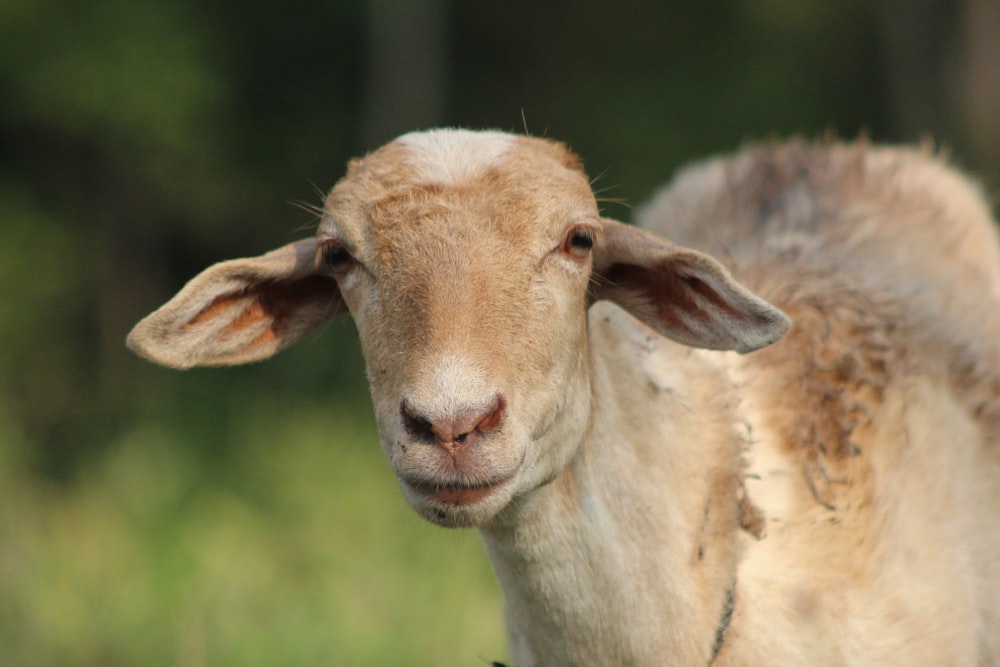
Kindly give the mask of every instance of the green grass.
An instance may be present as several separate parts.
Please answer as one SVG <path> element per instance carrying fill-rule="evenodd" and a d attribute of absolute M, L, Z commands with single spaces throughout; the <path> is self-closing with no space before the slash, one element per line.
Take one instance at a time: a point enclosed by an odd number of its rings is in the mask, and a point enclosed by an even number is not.
<path fill-rule="evenodd" d="M 504 657 L 501 597 L 477 534 L 472 531 L 451 531 L 427 525 L 408 508 L 380 451 L 369 416 L 353 418 L 329 406 L 248 404 L 229 418 L 232 445 L 207 458 L 187 441 L 195 426 L 150 423 L 125 432 L 95 457 L 86 461 L 69 482 L 56 483 L 29 472 L 29 444 L 11 421 L 0 414 L 0 665 L 34 667 L 117 666 L 482 665 Z"/>

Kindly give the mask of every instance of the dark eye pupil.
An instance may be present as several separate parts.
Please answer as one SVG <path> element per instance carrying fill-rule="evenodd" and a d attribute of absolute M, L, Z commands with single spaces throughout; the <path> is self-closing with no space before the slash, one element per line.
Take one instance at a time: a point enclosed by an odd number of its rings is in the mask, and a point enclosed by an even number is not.
<path fill-rule="evenodd" d="M 323 260 L 328 266 L 335 267 L 340 266 L 350 260 L 350 255 L 346 249 L 340 246 L 328 246 L 323 249 L 322 254 Z"/>
<path fill-rule="evenodd" d="M 594 239 L 588 232 L 581 230 L 577 230 L 573 235 L 570 242 L 573 247 L 580 249 L 591 249 L 594 244 Z"/>

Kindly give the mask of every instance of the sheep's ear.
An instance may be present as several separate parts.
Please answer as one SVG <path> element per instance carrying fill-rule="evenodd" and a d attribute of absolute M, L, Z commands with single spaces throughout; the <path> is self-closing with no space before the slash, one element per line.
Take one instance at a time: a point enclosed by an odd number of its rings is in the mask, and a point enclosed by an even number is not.
<path fill-rule="evenodd" d="M 594 250 L 591 291 L 595 298 L 613 301 L 668 338 L 693 347 L 722 350 L 734 350 L 745 353 L 767 346 L 782 337 L 791 326 L 791 322 L 781 311 L 734 280 L 724 267 L 708 255 L 675 245 L 649 232 L 610 220 L 603 220 L 603 233 Z"/>
<path fill-rule="evenodd" d="M 171 300 L 138 323 L 128 336 L 127 345 L 138 354 L 159 364 L 181 369 L 209 365 L 233 365 L 256 361 L 269 357 L 302 337 L 335 314 L 341 306 L 341 298 L 335 280 L 316 271 L 316 240 L 307 239 L 280 248 L 259 257 L 227 261 L 212 266 L 194 278 Z"/>

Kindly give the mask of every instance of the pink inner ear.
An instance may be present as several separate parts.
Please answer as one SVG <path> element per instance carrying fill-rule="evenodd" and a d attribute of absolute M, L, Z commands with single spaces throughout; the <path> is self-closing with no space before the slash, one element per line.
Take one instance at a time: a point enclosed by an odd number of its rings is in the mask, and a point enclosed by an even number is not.
<path fill-rule="evenodd" d="M 265 317 L 272 319 L 272 326 L 276 334 L 280 334 L 304 312 L 311 309 L 309 319 L 314 318 L 317 310 L 322 311 L 322 320 L 333 314 L 328 312 L 328 306 L 339 304 L 339 289 L 335 280 L 326 276 L 310 275 L 299 280 L 263 284 L 253 291 L 258 292 L 257 301 Z"/>
<path fill-rule="evenodd" d="M 693 276 L 682 275 L 677 275 L 677 280 L 683 282 L 688 291 L 696 293 L 719 310 L 723 312 L 731 319 L 747 321 L 751 319 L 750 314 L 734 305 L 726 298 L 722 292 L 700 278 Z M 696 302 L 691 300 L 692 306 L 697 307 Z M 708 319 L 707 312 L 704 319 Z"/>
<path fill-rule="evenodd" d="M 219 297 L 212 301 L 208 306 L 203 309 L 188 322 L 183 327 L 185 331 L 190 331 L 196 328 L 200 325 L 224 315 L 234 307 L 234 302 L 245 300 L 245 293 L 241 293 L 236 296 L 230 294 Z"/>
<path fill-rule="evenodd" d="M 674 328 L 687 328 L 687 324 L 677 313 L 683 313 L 688 319 L 706 323 L 722 314 L 731 320 L 746 321 L 750 319 L 750 314 L 739 308 L 725 298 L 725 294 L 701 278 L 693 275 L 685 275 L 672 266 L 663 266 L 648 268 L 625 264 L 615 264 L 605 272 L 604 277 L 608 284 L 626 289 L 634 289 L 644 284 L 653 296 L 649 301 L 655 309 L 657 316 L 664 325 Z"/>
<path fill-rule="evenodd" d="M 625 294 L 632 293 L 643 302 L 647 303 L 655 311 L 655 315 L 661 324 L 671 329 L 687 329 L 687 323 L 677 314 L 682 312 L 695 319 L 706 322 L 710 317 L 690 296 L 685 283 L 702 282 L 695 279 L 683 279 L 672 270 L 661 267 L 650 269 L 627 264 L 615 264 L 605 272 L 604 278 L 614 290 L 623 290 L 619 297 L 628 300 Z M 646 296 L 640 296 L 645 292 Z"/>
<path fill-rule="evenodd" d="M 303 317 L 303 310 L 315 304 L 321 304 L 325 295 L 332 299 L 336 298 L 336 283 L 332 279 L 320 276 L 309 276 L 300 280 L 288 282 L 265 282 L 240 291 L 219 296 L 187 323 L 183 328 L 188 331 L 208 322 L 222 318 L 230 321 L 221 332 L 221 338 L 229 338 L 262 322 L 267 322 L 267 328 L 250 345 L 255 346 L 271 342 L 291 326 L 297 317 L 307 320 L 308 316 Z"/>
<path fill-rule="evenodd" d="M 232 321 L 221 334 L 224 338 L 238 333 L 267 317 L 263 307 L 259 301 L 253 300 L 242 314 Z"/>
<path fill-rule="evenodd" d="M 190 332 L 208 323 L 219 320 L 227 325 L 219 333 L 220 339 L 227 339 L 264 320 L 271 320 L 260 301 L 259 290 L 246 290 L 235 293 L 226 294 L 218 297 L 183 326 L 184 332 Z M 275 326 L 269 322 L 268 332 Z"/>

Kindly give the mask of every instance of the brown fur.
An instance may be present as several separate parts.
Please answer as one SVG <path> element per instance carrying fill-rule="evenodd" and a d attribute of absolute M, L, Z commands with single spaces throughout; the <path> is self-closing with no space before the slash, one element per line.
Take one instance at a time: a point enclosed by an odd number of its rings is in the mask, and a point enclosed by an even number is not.
<path fill-rule="evenodd" d="M 796 143 L 755 145 L 724 163 L 711 163 L 680 178 L 696 178 L 715 168 L 719 172 L 716 197 L 685 201 L 682 183 L 667 211 L 647 213 L 648 224 L 675 240 L 723 257 L 735 276 L 783 310 L 797 324 L 779 347 L 766 350 L 755 356 L 762 373 L 785 379 L 771 388 L 771 403 L 785 441 L 800 453 L 803 471 L 820 501 L 829 506 L 845 476 L 837 472 L 846 458 L 864 455 L 851 437 L 857 426 L 871 421 L 887 385 L 915 371 L 906 357 L 938 357 L 947 364 L 956 390 L 978 395 L 976 412 L 995 416 L 998 402 L 996 352 L 988 352 L 1000 322 L 993 307 L 958 310 L 972 305 L 966 285 L 981 283 L 999 285 L 1000 259 L 994 226 L 974 187 L 958 180 L 926 150 L 892 152 L 860 143 L 854 145 Z M 896 262 L 890 244 L 928 254 Z M 914 173 L 929 172 L 938 179 L 912 184 L 905 180 Z M 676 214 L 698 204 L 696 215 Z M 944 306 L 955 319 L 942 318 L 939 307 Z M 804 421 L 798 417 L 805 408 L 814 418 Z M 943 274 L 955 285 L 937 280 Z"/>
<path fill-rule="evenodd" d="M 736 277 L 787 313 L 796 324 L 782 342 L 739 361 L 742 390 L 762 412 L 755 427 L 776 438 L 801 474 L 806 501 L 780 509 L 765 495 L 771 534 L 822 521 L 829 522 L 828 535 L 816 534 L 811 550 L 832 564 L 849 567 L 840 586 L 859 591 L 889 577 L 895 566 L 885 550 L 894 541 L 900 503 L 917 503 L 912 520 L 925 525 L 929 535 L 942 529 L 943 514 L 958 513 L 984 533 L 963 536 L 965 548 L 985 559 L 974 569 L 987 599 L 998 594 L 996 568 L 998 542 L 987 529 L 998 500 L 1000 371 L 998 302 L 1000 269 L 996 228 L 976 186 L 961 178 L 927 150 L 873 148 L 867 144 L 795 143 L 753 146 L 734 156 L 688 169 L 643 213 L 642 222 L 676 241 L 720 256 Z M 929 490 L 938 482 L 926 477 L 929 489 L 923 498 L 895 499 L 896 489 L 886 479 L 918 457 L 932 456 L 911 426 L 894 426 L 902 416 L 927 409 L 916 404 L 900 406 L 898 396 L 928 379 L 960 403 L 978 433 L 973 441 L 938 442 L 937 447 L 954 447 L 976 460 L 984 479 L 960 481 L 975 503 L 950 505 L 955 490 Z M 835 595 L 816 592 L 795 594 L 790 604 L 796 615 L 824 623 Z M 724 649 L 719 663 L 746 664 L 749 654 L 738 657 L 747 608 L 737 606 L 733 645 Z M 969 652 L 939 645 L 918 659 L 925 664 L 968 664 Z M 979 665 L 998 659 L 996 644 L 981 639 Z M 850 652 L 840 648 L 828 664 L 851 663 Z M 765 473 L 762 483 L 751 480 L 751 498 L 771 483 Z M 954 473 L 944 465 L 938 471 L 944 480 Z M 813 578 L 830 578 L 814 567 Z M 902 431 L 887 439 L 884 434 L 901 427 Z"/>

